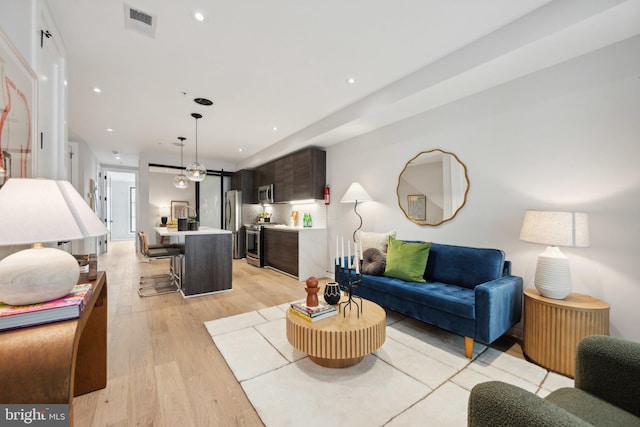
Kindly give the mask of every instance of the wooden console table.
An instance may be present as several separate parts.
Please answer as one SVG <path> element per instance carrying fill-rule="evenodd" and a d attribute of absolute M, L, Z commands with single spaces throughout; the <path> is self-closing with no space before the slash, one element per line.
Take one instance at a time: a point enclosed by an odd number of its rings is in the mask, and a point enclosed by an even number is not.
<path fill-rule="evenodd" d="M 582 294 L 572 293 L 563 300 L 552 299 L 541 296 L 536 289 L 526 289 L 524 293 L 524 334 L 523 351 L 527 358 L 545 368 L 573 378 L 575 373 L 575 354 L 578 343 L 584 337 L 596 334 L 609 335 L 609 303 Z"/>
<path fill-rule="evenodd" d="M 98 272 L 97 280 L 93 281 L 93 292 L 89 302 L 79 318 L 0 332 L 0 404 L 69 404 L 69 417 L 73 422 L 73 397 L 106 387 L 107 377 L 107 281 L 105 272 Z"/>

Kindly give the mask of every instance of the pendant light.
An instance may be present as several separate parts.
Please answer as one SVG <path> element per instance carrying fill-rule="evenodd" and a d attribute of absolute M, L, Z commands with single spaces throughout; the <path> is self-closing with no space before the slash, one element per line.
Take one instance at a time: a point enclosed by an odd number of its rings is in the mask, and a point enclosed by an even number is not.
<path fill-rule="evenodd" d="M 198 119 L 202 118 L 202 115 L 197 113 L 193 113 L 190 115 L 196 119 L 196 161 L 188 165 L 186 169 L 186 175 L 189 180 L 199 182 L 204 180 L 206 176 L 206 169 L 203 164 L 198 163 L 198 140 L 197 136 L 198 134 L 197 127 L 197 123 Z"/>
<path fill-rule="evenodd" d="M 181 149 L 181 160 L 180 167 L 181 169 L 180 174 L 174 177 L 173 182 L 174 186 L 179 189 L 187 189 L 189 186 L 189 181 L 187 177 L 184 173 L 183 166 L 183 153 L 184 141 L 187 139 L 184 137 L 178 137 L 180 142 L 174 144 L 180 145 Z"/>

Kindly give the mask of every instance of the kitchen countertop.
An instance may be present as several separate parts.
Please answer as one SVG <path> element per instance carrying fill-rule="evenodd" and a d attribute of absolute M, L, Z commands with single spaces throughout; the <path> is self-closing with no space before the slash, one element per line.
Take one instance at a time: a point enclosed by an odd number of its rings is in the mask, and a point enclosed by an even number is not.
<path fill-rule="evenodd" d="M 296 231 L 318 230 L 326 230 L 326 227 L 296 227 L 284 225 L 277 225 L 263 224 L 264 228 L 272 229 L 291 232 Z"/>
<path fill-rule="evenodd" d="M 161 236 L 165 237 L 170 236 L 198 235 L 215 234 L 231 234 L 232 232 L 228 230 L 219 229 L 201 226 L 198 230 L 192 230 L 178 231 L 177 228 L 167 227 L 155 227 L 156 232 Z"/>

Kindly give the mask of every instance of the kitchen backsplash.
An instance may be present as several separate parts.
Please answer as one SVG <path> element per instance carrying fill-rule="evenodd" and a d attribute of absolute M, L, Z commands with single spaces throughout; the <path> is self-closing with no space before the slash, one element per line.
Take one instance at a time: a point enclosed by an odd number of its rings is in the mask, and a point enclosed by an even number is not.
<path fill-rule="evenodd" d="M 328 206 L 324 205 L 323 201 L 319 201 L 314 203 L 291 205 L 293 204 L 281 204 L 265 205 L 263 210 L 263 205 L 253 204 L 243 204 L 243 224 L 254 223 L 258 222 L 258 214 L 262 212 L 271 212 L 271 218 L 270 222 L 274 223 L 290 225 L 291 215 L 292 211 L 299 211 L 298 226 L 302 228 L 302 221 L 305 212 L 311 214 L 314 227 L 326 227 L 327 223 L 327 212 Z"/>

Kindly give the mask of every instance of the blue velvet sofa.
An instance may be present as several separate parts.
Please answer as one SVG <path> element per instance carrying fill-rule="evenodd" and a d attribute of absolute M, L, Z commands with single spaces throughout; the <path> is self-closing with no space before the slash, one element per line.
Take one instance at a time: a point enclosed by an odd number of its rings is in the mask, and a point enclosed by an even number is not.
<path fill-rule="evenodd" d="M 423 276 L 427 283 L 409 282 L 391 277 L 362 274 L 359 286 L 353 289 L 353 294 L 377 303 L 381 306 L 465 337 L 465 354 L 468 358 L 472 357 L 474 339 L 485 344 L 490 344 L 516 324 L 521 319 L 523 283 L 522 278 L 510 274 L 511 261 L 506 261 L 504 252 L 497 249 L 475 248 L 432 243 L 428 256 L 425 271 Z M 341 274 L 336 267 L 336 279 L 340 284 L 341 288 L 346 289 L 347 274 Z M 355 274 L 351 269 L 352 281 Z"/>

